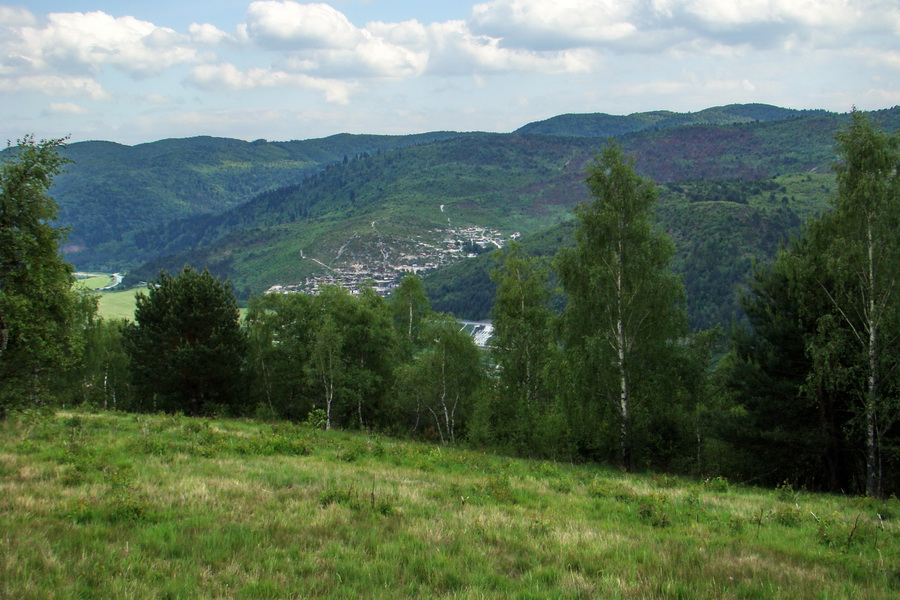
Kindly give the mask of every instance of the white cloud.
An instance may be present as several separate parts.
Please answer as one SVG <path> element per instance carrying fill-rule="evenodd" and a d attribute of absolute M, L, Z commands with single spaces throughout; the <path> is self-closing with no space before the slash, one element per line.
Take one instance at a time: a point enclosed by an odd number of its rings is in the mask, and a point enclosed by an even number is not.
<path fill-rule="evenodd" d="M 83 115 L 91 112 L 87 108 L 71 102 L 55 102 L 49 104 L 43 112 L 44 115 Z"/>
<path fill-rule="evenodd" d="M 198 65 L 191 70 L 189 82 L 204 90 L 226 90 L 239 91 L 263 88 L 298 88 L 322 92 L 329 103 L 340 104 L 348 104 L 351 92 L 355 89 L 355 84 L 337 80 L 317 78 L 301 73 L 291 73 L 276 69 L 252 68 L 242 71 L 230 62 L 216 65 Z"/>
<path fill-rule="evenodd" d="M 224 42 L 230 41 L 234 38 L 225 32 L 210 24 L 204 24 L 192 23 L 189 27 L 189 31 L 192 41 L 206 45 L 218 45 Z"/>
<path fill-rule="evenodd" d="M 504 48 L 498 38 L 474 35 L 462 20 L 430 25 L 428 31 L 432 47 L 428 72 L 433 74 L 448 75 L 470 74 L 474 71 L 499 73 L 508 72 L 572 73 L 589 71 L 599 58 L 590 51 L 584 50 L 573 50 L 562 52 L 534 52 L 522 49 Z"/>
<path fill-rule="evenodd" d="M 75 71 L 94 72 L 102 65 L 109 65 L 135 76 L 146 76 L 158 74 L 173 65 L 198 61 L 196 50 L 190 47 L 187 38 L 170 29 L 156 26 L 129 16 L 116 18 L 102 12 L 85 13 L 52 13 L 43 24 L 33 23 L 7 32 L 0 49 L 7 58 L 4 62 L 5 72 L 17 71 L 21 74 L 31 74 L 43 72 L 71 73 Z"/>
<path fill-rule="evenodd" d="M 66 77 L 55 75 L 36 75 L 30 76 L 0 78 L 0 92 L 36 92 L 51 96 L 86 96 L 94 100 L 109 100 L 112 96 L 95 79 L 84 77 Z"/>
<path fill-rule="evenodd" d="M 425 26 L 415 20 L 410 20 L 398 23 L 371 22 L 366 24 L 365 30 L 373 36 L 383 39 L 390 43 L 417 51 L 427 50 L 429 42 L 428 32 Z"/>
<path fill-rule="evenodd" d="M 541 50 L 600 47 L 624 50 L 660 49 L 697 38 L 715 39 L 731 44 L 747 44 L 757 47 L 769 47 L 788 37 L 815 45 L 827 46 L 846 41 L 845 36 L 878 33 L 889 35 L 900 33 L 900 7 L 895 0 L 557 0 L 553 2 L 542 0 L 492 0 L 473 7 L 468 23 L 473 32 L 501 39 L 503 46 Z"/>
<path fill-rule="evenodd" d="M 352 49 L 361 41 L 361 31 L 349 22 L 345 15 L 326 4 L 302 4 L 289 0 L 281 2 L 270 0 L 262 0 L 250 4 L 247 13 L 246 32 L 250 39 L 264 47 L 286 50 L 319 49 Z"/>
<path fill-rule="evenodd" d="M 37 20 L 31 12 L 24 8 L 11 6 L 0 6 L 0 22 L 3 28 L 13 28 L 25 26 L 32 26 L 36 24 Z"/>
<path fill-rule="evenodd" d="M 634 36 L 638 31 L 632 20 L 634 3 L 621 0 L 558 0 L 551 2 L 536 0 L 495 0 L 488 3 L 478 4 L 473 7 L 469 21 L 469 25 L 473 32 L 503 39 L 504 45 L 535 50 L 559 50 L 576 47 L 600 45 L 607 42 L 614 42 Z"/>

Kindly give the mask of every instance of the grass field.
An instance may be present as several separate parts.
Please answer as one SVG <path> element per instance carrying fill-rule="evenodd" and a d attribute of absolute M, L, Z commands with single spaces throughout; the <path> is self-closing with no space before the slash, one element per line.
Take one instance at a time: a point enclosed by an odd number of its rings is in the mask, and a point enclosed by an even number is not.
<path fill-rule="evenodd" d="M 111 275 L 95 273 L 80 273 L 76 275 L 76 287 L 83 290 L 93 290 L 111 285 L 116 281 Z"/>
<path fill-rule="evenodd" d="M 99 297 L 98 316 L 108 319 L 122 319 L 133 320 L 136 305 L 135 296 L 138 292 L 145 288 L 116 291 L 112 291 L 96 292 Z M 240 310 L 241 320 L 246 315 L 247 309 L 242 307 Z"/>
<path fill-rule="evenodd" d="M 302 426 L 168 416 L 70 412 L 14 414 L 0 428 L 0 598 L 605 598 L 896 598 L 900 592 L 900 503 L 806 493 L 785 487 L 773 491 L 737 486 L 721 479 L 698 481 L 668 476 L 628 475 L 605 468 L 520 460 L 369 435 L 319 431 Z"/>
<path fill-rule="evenodd" d="M 126 290 L 98 292 L 100 300 L 98 310 L 98 315 L 106 319 L 124 319 L 133 320 L 134 312 L 136 304 L 135 295 L 139 290 L 131 289 Z"/>

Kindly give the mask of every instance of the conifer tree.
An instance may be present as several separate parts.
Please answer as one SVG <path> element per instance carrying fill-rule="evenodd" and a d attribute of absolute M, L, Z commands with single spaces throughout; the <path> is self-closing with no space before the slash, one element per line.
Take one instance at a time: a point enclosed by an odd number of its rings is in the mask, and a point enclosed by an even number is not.
<path fill-rule="evenodd" d="M 862 379 L 857 388 L 863 413 L 866 460 L 865 488 L 867 495 L 880 495 L 882 487 L 881 439 L 899 412 L 897 374 L 900 357 L 900 206 L 900 137 L 876 129 L 864 113 L 853 112 L 851 126 L 837 136 L 838 150 L 841 161 L 837 167 L 838 194 L 835 199 L 834 210 L 811 224 L 810 235 L 816 253 L 825 259 L 825 276 L 818 283 L 830 302 L 830 310 L 818 315 L 817 337 L 809 341 L 809 349 L 816 361 L 813 376 L 833 375 L 829 362 L 820 357 L 842 351 L 848 344 L 856 349 L 860 357 L 857 364 L 845 371 L 846 377 Z"/>
<path fill-rule="evenodd" d="M 146 294 L 138 293 L 134 324 L 126 331 L 125 341 L 133 380 L 144 397 L 146 408 L 182 411 L 192 415 L 200 415 L 211 406 L 235 408 L 242 392 L 242 365 L 246 349 L 246 338 L 240 327 L 238 310 L 235 297 L 229 286 L 213 277 L 207 269 L 201 273 L 187 266 L 175 277 L 163 272 Z"/>

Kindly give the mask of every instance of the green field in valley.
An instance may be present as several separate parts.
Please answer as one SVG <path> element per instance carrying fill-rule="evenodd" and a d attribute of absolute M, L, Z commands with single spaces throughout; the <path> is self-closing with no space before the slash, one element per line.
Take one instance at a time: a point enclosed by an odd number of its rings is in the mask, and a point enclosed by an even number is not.
<path fill-rule="evenodd" d="M 98 412 L 13 413 L 0 427 L 0 598 L 97 598 L 757 598 L 897 598 L 900 591 L 900 502 L 807 493 L 787 486 L 774 490 L 743 486 L 721 479 L 706 480 L 647 474 L 628 474 L 604 467 L 510 459 L 474 450 L 403 441 L 374 435 L 325 432 L 301 425 Z"/>
<path fill-rule="evenodd" d="M 135 297 L 139 290 L 131 288 L 126 290 L 98 292 L 99 300 L 98 315 L 106 319 L 124 319 L 133 320 L 136 303 Z"/>

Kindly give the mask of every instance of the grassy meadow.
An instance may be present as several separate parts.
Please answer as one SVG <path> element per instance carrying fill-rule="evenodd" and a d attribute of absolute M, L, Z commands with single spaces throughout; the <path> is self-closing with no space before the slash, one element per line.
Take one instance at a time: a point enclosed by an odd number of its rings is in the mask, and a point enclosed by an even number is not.
<path fill-rule="evenodd" d="M 122 319 L 133 320 L 136 303 L 135 296 L 139 290 L 133 289 L 126 289 L 128 290 L 98 292 L 99 299 L 98 312 L 98 316 L 108 319 Z"/>
<path fill-rule="evenodd" d="M 608 468 L 511 459 L 471 450 L 441 447 L 371 435 L 321 431 L 306 426 L 168 416 L 75 411 L 54 413 L 14 413 L 0 425 L 0 598 L 626 598 L 897 598 L 900 593 L 900 502 L 805 493 L 786 486 L 773 491 L 739 486 L 722 479 L 704 481 L 660 475 L 629 475 Z"/>

